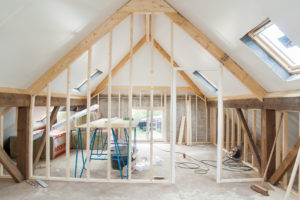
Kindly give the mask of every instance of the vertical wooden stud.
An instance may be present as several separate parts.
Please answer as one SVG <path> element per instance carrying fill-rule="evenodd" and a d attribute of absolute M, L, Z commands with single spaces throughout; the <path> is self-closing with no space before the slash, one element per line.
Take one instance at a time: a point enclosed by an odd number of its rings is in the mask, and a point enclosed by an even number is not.
<path fill-rule="evenodd" d="M 256 114 L 257 116 L 256 110 L 253 110 L 252 115 L 252 127 L 253 137 L 254 143 L 256 146 L 257 142 L 257 136 L 256 121 Z M 256 167 L 257 165 L 257 164 L 254 158 L 254 155 L 252 155 L 252 166 Z"/>
<path fill-rule="evenodd" d="M 226 114 L 226 150 L 229 151 L 230 149 L 230 120 L 229 109 L 227 109 L 225 110 Z"/>
<path fill-rule="evenodd" d="M 223 138 L 223 122 L 224 124 L 223 117 L 223 67 L 221 63 L 220 66 L 218 76 L 219 81 L 218 100 L 218 138 L 217 157 L 217 183 L 221 183 L 222 177 L 222 154 Z"/>
<path fill-rule="evenodd" d="M 195 141 L 197 144 L 198 140 L 198 99 L 197 101 L 198 97 L 199 96 L 195 95 Z M 207 121 L 207 105 L 205 100 L 205 104 L 206 118 L 206 123 Z M 207 137 L 208 135 L 207 130 L 207 126 L 206 127 L 206 143 L 208 138 Z M 206 124 L 207 125 L 207 122 Z"/>
<path fill-rule="evenodd" d="M 66 82 L 67 89 L 66 94 L 67 92 L 66 105 L 66 140 L 66 178 L 69 179 L 70 175 L 70 65 L 67 69 L 67 84 Z M 99 93 L 98 95 L 98 103 L 99 101 Z M 98 109 L 98 113 L 100 113 L 99 111 Z"/>
<path fill-rule="evenodd" d="M 30 114 L 29 121 L 30 122 L 29 127 L 30 127 L 29 134 L 29 166 L 29 178 L 31 178 L 33 174 L 33 127 L 34 123 L 33 118 L 34 114 L 35 100 L 35 96 L 31 96 L 30 110 Z M 3 143 L 0 142 L 0 146 L 2 144 L 3 146 Z M 0 141 L 1 139 L 1 132 L 0 134 Z M 1 174 L 1 170 L 0 172 Z"/>
<path fill-rule="evenodd" d="M 46 178 L 49 178 L 50 176 L 50 115 L 51 97 L 51 83 L 48 83 L 47 90 L 47 100 L 46 117 Z"/>
<path fill-rule="evenodd" d="M 171 85 L 171 99 L 170 103 L 171 107 L 170 124 L 171 129 L 170 130 L 170 178 L 172 184 L 175 184 L 175 153 L 176 133 L 176 95 L 177 97 L 176 90 L 176 71 L 174 68 L 174 26 L 173 22 L 171 22 L 170 33 L 170 39 L 171 59 L 171 69 L 172 73 L 171 80 L 172 80 Z"/>
<path fill-rule="evenodd" d="M 300 194 L 300 167 L 299 165 L 298 172 L 298 197 Z M 298 114 L 298 124 L 299 138 L 300 136 L 300 111 Z"/>
<path fill-rule="evenodd" d="M 242 145 L 241 147 L 242 143 L 241 142 L 242 140 L 241 136 L 242 138 L 241 131 L 241 122 L 239 118 L 238 117 L 237 126 L 237 144 L 241 149 Z"/>
<path fill-rule="evenodd" d="M 110 180 L 111 176 L 111 137 L 111 102 L 112 84 L 112 73 L 111 75 L 112 67 L 112 31 L 110 31 L 109 34 L 109 53 L 108 78 L 108 116 L 107 139 L 107 180 Z M 131 160 L 130 158 L 129 160 Z"/>
<path fill-rule="evenodd" d="M 131 156 L 132 154 L 132 90 L 133 90 L 132 86 L 132 82 L 133 76 L 132 78 L 133 70 L 133 14 L 131 14 L 130 19 L 130 56 L 129 75 L 129 95 L 128 108 L 129 126 L 129 155 Z M 129 182 L 132 178 L 131 171 L 132 166 L 131 157 L 128 160 L 128 176 Z"/>
<path fill-rule="evenodd" d="M 142 107 L 142 92 L 140 90 L 139 102 L 139 106 Z"/>
<path fill-rule="evenodd" d="M 167 95 L 168 94 L 164 93 L 164 106 L 163 110 L 164 108 L 163 113 L 163 129 L 164 141 L 167 141 Z"/>
<path fill-rule="evenodd" d="M 3 147 L 3 128 L 4 122 L 3 124 L 4 120 L 4 116 L 2 115 L 0 115 L 0 147 Z M 0 176 L 3 176 L 3 166 L 4 165 L 0 164 Z"/>
<path fill-rule="evenodd" d="M 90 79 L 91 75 L 92 50 L 90 47 L 88 51 L 88 55 L 87 78 L 87 117 L 86 126 L 87 124 L 86 131 L 86 163 L 87 173 L 86 178 L 89 179 L 90 177 L 90 159 L 87 158 L 90 158 L 90 115 L 91 97 L 91 83 Z M 109 141 L 108 142 L 109 144 Z"/>
<path fill-rule="evenodd" d="M 278 137 L 276 143 L 276 169 L 280 166 L 281 162 L 281 148 L 282 144 L 281 146 L 282 142 L 282 127 L 279 131 L 281 132 L 278 135 Z M 280 120 L 280 116 L 281 112 L 276 112 L 276 129 L 277 131 L 279 126 Z"/>
<path fill-rule="evenodd" d="M 154 77 L 154 43 L 153 34 L 154 16 L 152 13 L 151 18 L 151 55 L 151 59 L 150 78 L 150 84 L 151 88 L 150 95 L 150 132 L 150 167 L 149 176 L 151 182 L 153 179 L 153 101 L 154 85 L 154 81 L 153 83 Z"/>
<path fill-rule="evenodd" d="M 244 137 L 244 161 L 247 162 L 248 162 L 248 137 L 245 136 L 246 133 L 243 131 Z M 245 119 L 248 125 L 248 111 L 246 108 L 245 113 Z"/>
<path fill-rule="evenodd" d="M 148 43 L 150 40 L 150 14 L 147 14 L 145 15 L 146 19 L 146 23 L 145 24 L 146 28 L 145 33 L 146 31 L 146 39 Z"/>
<path fill-rule="evenodd" d="M 288 113 L 286 112 L 284 112 L 283 119 L 283 136 L 282 140 L 283 144 L 282 154 L 283 158 L 284 159 L 288 153 Z M 287 185 L 287 174 L 285 174 L 282 179 L 283 188 L 284 187 L 288 186 Z"/>
<path fill-rule="evenodd" d="M 236 118 L 235 111 L 236 113 L 235 109 L 231 109 L 231 117 L 232 115 L 231 119 L 231 123 L 232 121 L 231 126 L 231 147 L 237 146 L 236 145 L 236 136 L 235 121 Z"/>

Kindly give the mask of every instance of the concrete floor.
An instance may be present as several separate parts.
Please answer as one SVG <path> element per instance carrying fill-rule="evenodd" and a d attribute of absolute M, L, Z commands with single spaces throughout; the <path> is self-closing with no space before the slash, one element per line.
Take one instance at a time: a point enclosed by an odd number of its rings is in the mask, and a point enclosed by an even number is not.
<path fill-rule="evenodd" d="M 176 184 L 146 183 L 145 184 L 137 183 L 128 184 L 126 183 L 84 183 L 45 181 L 48 185 L 48 188 L 34 187 L 24 182 L 19 184 L 6 180 L 0 181 L 0 200 L 20 199 L 24 200 L 55 199 L 55 200 L 64 199 L 80 200 L 84 199 L 93 200 L 99 199 L 103 200 L 107 199 L 111 200 L 118 199 L 143 200 L 158 199 L 162 200 L 167 199 L 177 200 L 192 199 L 220 199 L 224 200 L 245 199 L 253 200 L 268 199 L 283 199 L 284 191 L 278 187 L 274 187 L 275 191 L 270 191 L 270 197 L 263 196 L 255 192 L 250 189 L 250 183 L 231 183 L 217 184 L 215 180 L 216 174 L 215 168 L 211 167 L 207 174 L 195 174 L 193 169 L 183 169 L 176 167 Z M 198 145 L 193 147 L 181 146 L 177 146 L 176 151 L 183 152 L 200 160 L 208 159 L 213 160 L 216 158 L 216 147 L 209 145 Z M 161 150 L 168 150 L 168 145 L 154 145 L 154 156 L 158 156 L 162 160 L 158 165 L 154 166 L 154 176 L 159 175 L 167 176 L 169 167 L 167 164 L 169 163 L 168 157 L 169 153 Z M 255 171 L 246 172 L 230 172 L 224 171 L 224 177 L 232 178 L 247 177 L 258 177 Z M 59 172 L 64 171 L 60 168 L 63 157 L 52 162 L 52 167 L 51 172 Z M 139 145 L 139 155 L 137 163 L 147 154 L 148 145 Z M 149 174 L 147 170 L 142 172 L 135 171 L 133 175 L 133 179 L 147 178 Z M 179 162 L 191 161 L 188 159 L 183 159 L 182 155 L 177 154 L 175 159 Z M 114 178 L 119 178 L 119 174 L 114 172 Z M 293 194 L 290 199 L 297 199 Z M 93 162 L 92 166 L 97 164 Z"/>

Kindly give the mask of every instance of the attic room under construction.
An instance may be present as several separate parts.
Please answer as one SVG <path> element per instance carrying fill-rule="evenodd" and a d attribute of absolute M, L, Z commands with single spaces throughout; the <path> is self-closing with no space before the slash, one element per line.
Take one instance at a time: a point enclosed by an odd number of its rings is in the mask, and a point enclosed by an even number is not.
<path fill-rule="evenodd" d="M 0 66 L 0 199 L 223 199 L 250 199 L 300 199 L 300 66 L 300 30 L 296 20 L 300 17 L 298 10 L 300 3 L 296 1 L 270 0 L 241 2 L 237 1 L 197 0 L 74 0 L 11 1 L 0 1 L 0 35 L 1 47 Z"/>

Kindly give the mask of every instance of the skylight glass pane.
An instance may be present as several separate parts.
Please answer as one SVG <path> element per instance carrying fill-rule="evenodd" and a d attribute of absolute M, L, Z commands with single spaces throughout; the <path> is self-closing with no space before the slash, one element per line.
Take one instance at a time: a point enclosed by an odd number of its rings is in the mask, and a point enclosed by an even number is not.
<path fill-rule="evenodd" d="M 85 90 L 87 86 L 87 80 L 86 80 L 82 83 L 81 84 L 81 85 L 76 88 L 74 88 L 74 91 L 81 92 Z M 91 81 L 95 79 L 101 75 L 102 73 L 102 71 L 101 71 L 97 69 L 96 68 L 96 72 L 91 75 L 90 79 Z"/>
<path fill-rule="evenodd" d="M 212 91 L 215 93 L 218 91 L 216 87 L 207 80 L 202 74 L 197 71 L 194 71 L 193 74 L 207 87 Z"/>
<path fill-rule="evenodd" d="M 274 24 L 272 24 L 257 35 L 262 38 L 278 52 L 285 59 L 293 66 L 295 66 L 300 65 L 300 48 L 296 45 L 294 45 L 290 39 Z"/>

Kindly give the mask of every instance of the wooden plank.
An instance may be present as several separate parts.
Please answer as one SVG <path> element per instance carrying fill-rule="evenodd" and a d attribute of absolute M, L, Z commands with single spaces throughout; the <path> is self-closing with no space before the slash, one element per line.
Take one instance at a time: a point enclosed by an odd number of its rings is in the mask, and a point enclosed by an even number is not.
<path fill-rule="evenodd" d="M 109 34 L 109 52 L 108 61 L 109 65 L 108 66 L 108 126 L 107 141 L 112 141 L 111 140 L 111 107 L 112 109 L 111 102 L 111 98 L 112 74 L 112 30 Z M 111 178 L 111 163 L 112 162 L 107 162 L 107 180 L 110 180 Z M 111 159 L 111 143 L 109 142 L 107 144 L 107 157 L 108 161 L 112 160 Z"/>
<path fill-rule="evenodd" d="M 201 98 L 205 98 L 205 96 L 202 91 L 198 88 L 196 84 L 194 83 L 193 82 L 184 71 L 178 71 L 178 72 L 180 75 L 190 87 L 191 87 L 195 94 L 199 95 Z M 154 41 L 154 46 L 159 53 L 169 62 L 171 62 L 171 57 L 162 47 L 155 39 Z M 179 67 L 179 66 L 173 59 L 174 65 L 173 63 L 173 67 Z"/>
<path fill-rule="evenodd" d="M 217 183 L 221 183 L 222 179 L 222 168 L 223 170 L 222 163 L 223 165 L 222 157 L 223 157 L 222 153 L 223 141 L 224 143 L 223 134 L 223 130 L 224 126 L 223 125 L 224 121 L 223 116 L 223 65 L 220 65 L 218 76 L 218 118 L 218 137 L 217 156 Z"/>
<path fill-rule="evenodd" d="M 184 132 L 185 124 L 186 117 L 184 116 L 182 116 L 180 127 L 179 131 L 178 144 L 179 145 L 183 144 L 182 143 L 183 137 Z"/>
<path fill-rule="evenodd" d="M 151 86 L 135 86 L 137 85 L 133 86 L 133 91 L 142 91 L 140 90 L 147 91 L 151 91 Z M 167 92 L 171 91 L 171 87 L 165 86 L 155 86 L 153 87 L 154 91 L 162 91 Z M 120 86 L 120 85 L 118 86 L 114 85 L 116 86 L 112 86 L 112 90 L 117 90 L 128 91 L 128 89 L 129 85 L 124 85 Z M 176 88 L 177 91 L 186 92 L 192 92 L 194 91 L 190 88 L 192 87 L 184 87 L 186 86 L 180 87 L 181 86 L 177 87 Z M 146 96 L 148 95 L 144 95 L 142 96 Z M 106 86 L 105 89 L 107 88 Z M 136 94 L 135 96 L 137 96 Z M 158 96 L 157 94 L 156 96 Z"/>
<path fill-rule="evenodd" d="M 29 131 L 30 127 L 30 111 L 29 107 L 20 107 L 16 110 L 18 111 L 17 130 L 17 166 L 20 171 L 25 179 L 28 179 L 30 174 L 29 167 L 29 144 L 30 136 Z"/>
<path fill-rule="evenodd" d="M 237 146 L 236 145 L 236 139 L 235 124 L 235 118 L 236 120 L 235 110 L 233 109 L 231 109 L 231 117 L 232 115 L 231 120 L 231 147 Z"/>
<path fill-rule="evenodd" d="M 294 163 L 296 159 L 298 150 L 300 146 L 300 140 L 299 138 L 294 146 L 285 157 L 281 164 L 280 165 L 273 174 L 269 180 L 271 184 L 276 185 L 288 170 Z"/>
<path fill-rule="evenodd" d="M 86 131 L 86 158 L 90 158 L 90 124 L 91 112 L 90 108 L 91 104 L 91 73 L 92 61 L 92 57 L 93 51 L 92 53 L 92 48 L 89 48 L 88 51 L 88 56 L 87 75 L 87 109 L 86 122 L 87 126 Z M 86 170 L 87 168 L 86 178 L 89 179 L 90 177 L 90 159 L 86 159 Z M 108 144 L 109 142 L 111 140 L 108 140 Z M 108 130 L 110 130 L 109 128 Z"/>
<path fill-rule="evenodd" d="M 217 130 L 217 109 L 214 109 L 213 112 L 214 117 L 212 118 L 214 119 L 213 122 L 213 130 L 214 140 L 214 144 L 217 144 L 217 139 L 218 135 Z"/>
<path fill-rule="evenodd" d="M 0 87 L 0 93 L 5 93 L 20 94 L 29 94 L 29 92 L 27 90 L 23 89 L 14 88 Z"/>
<path fill-rule="evenodd" d="M 51 106 L 66 106 L 66 97 L 51 97 Z M 46 106 L 47 102 L 47 97 L 45 96 L 36 96 L 35 102 L 35 106 Z M 73 106 L 86 106 L 86 99 L 75 99 L 71 98 L 70 101 L 70 105 Z"/>
<path fill-rule="evenodd" d="M 4 93 L 0 93 L 0 107 L 29 107 L 30 103 L 30 96 L 25 94 L 18 94 Z"/>
<path fill-rule="evenodd" d="M 70 131 L 70 111 L 70 77 L 71 69 L 70 65 L 67 69 L 67 78 L 66 85 L 67 89 L 66 91 L 67 95 L 66 102 L 66 120 L 67 118 L 66 125 L 66 178 L 69 179 L 70 177 L 70 137 L 71 139 L 70 134 L 71 136 Z M 98 97 L 98 102 L 99 100 L 99 95 Z M 98 112 L 99 114 L 99 110 L 98 108 Z"/>
<path fill-rule="evenodd" d="M 262 88 L 258 82 L 257 82 L 245 71 L 228 55 L 212 41 L 195 26 L 179 13 L 165 13 L 172 21 L 180 27 L 187 33 L 204 48 L 214 57 L 220 62 L 239 80 L 260 100 L 262 100 L 266 93 L 266 92 L 263 87 Z"/>
<path fill-rule="evenodd" d="M 114 77 L 125 65 L 130 59 L 130 53 L 132 52 L 128 52 L 122 59 L 112 70 L 112 77 Z M 104 90 L 107 86 L 108 82 L 108 74 L 95 89 L 92 93 L 92 97 L 93 97 Z M 133 48 L 133 56 L 146 42 L 146 36 L 144 36 Z M 128 88 L 127 86 L 126 91 Z"/>
<path fill-rule="evenodd" d="M 123 12 L 119 10 L 109 18 L 103 23 L 99 26 L 87 36 L 73 48 L 55 64 L 48 70 L 27 89 L 32 94 L 36 94 L 40 92 L 44 88 L 45 88 L 48 83 L 52 81 L 60 74 L 71 64 L 79 57 L 104 36 L 111 31 L 126 18 L 129 16 L 129 13 Z"/>
<path fill-rule="evenodd" d="M 133 77 L 133 30 L 134 32 L 133 27 L 134 21 L 133 14 L 131 14 L 130 19 L 130 50 L 129 75 L 129 79 L 128 104 L 128 116 L 130 120 L 129 121 L 129 150 L 130 154 L 128 155 L 132 155 L 132 95 L 133 91 L 132 87 Z M 128 178 L 130 182 L 132 178 L 132 171 L 131 173 L 132 166 L 131 157 L 129 158 L 128 167 Z M 152 95 L 152 99 L 153 97 L 153 93 L 151 93 Z M 152 74 L 151 76 L 153 76 Z M 153 99 L 151 100 L 153 101 Z M 151 103 L 153 104 L 153 102 Z"/>
<path fill-rule="evenodd" d="M 243 147 L 240 145 L 242 145 L 241 140 L 242 142 L 241 126 L 241 122 L 240 118 L 237 118 L 237 144 L 239 147 Z"/>
<path fill-rule="evenodd" d="M 298 196 L 300 192 L 300 167 L 299 165 L 298 172 Z M 299 138 L 300 136 L 300 111 L 298 114 L 298 124 Z"/>
<path fill-rule="evenodd" d="M 261 166 L 261 159 L 257 149 L 255 145 L 248 126 L 245 118 L 243 114 L 241 109 L 237 108 L 236 110 L 239 118 L 241 122 L 241 124 L 245 133 L 245 135 L 248 139 L 248 140 L 250 143 L 250 148 L 251 152 L 254 156 L 254 157 L 257 162 L 259 167 Z"/>
<path fill-rule="evenodd" d="M 195 99 L 195 142 L 198 142 L 198 100 L 197 102 L 198 98 L 196 94 Z M 207 115 L 208 117 L 207 107 L 206 100 L 205 103 L 205 124 L 206 124 L 205 128 L 206 142 L 208 141 L 208 137 L 207 122 L 208 122 Z"/>
<path fill-rule="evenodd" d="M 37 149 L 38 149 L 36 155 L 34 156 L 33 169 L 33 171 L 36 167 L 39 161 L 44 148 L 46 143 L 46 130 L 44 130 L 42 137 Z M 55 106 L 52 111 L 51 113 L 50 120 L 50 127 L 52 127 L 52 126 L 56 121 L 57 117 L 57 113 L 58 113 L 60 107 L 59 106 Z"/>
<path fill-rule="evenodd" d="M 31 96 L 30 112 L 29 123 L 29 142 L 28 140 L 29 146 L 29 154 L 28 152 L 29 158 L 29 180 L 32 177 L 33 173 L 33 142 L 33 138 L 34 120 L 33 122 L 34 116 L 34 110 L 35 100 L 35 96 Z"/>
<path fill-rule="evenodd" d="M 276 157 L 275 155 L 276 159 L 275 164 L 276 170 L 279 167 L 282 159 L 281 158 L 281 143 L 282 145 L 281 135 L 282 129 L 280 128 L 279 132 L 280 130 L 280 132 L 278 136 L 278 139 L 276 141 Z M 280 112 L 276 112 L 276 130 L 278 129 L 279 125 L 279 119 L 280 121 L 279 115 L 282 113 Z"/>
<path fill-rule="evenodd" d="M 261 158 L 262 162 L 261 165 L 261 169 L 260 171 L 262 175 L 265 171 L 270 154 L 271 154 L 272 146 L 274 143 L 275 138 L 276 134 L 276 127 L 275 110 L 268 110 L 265 109 L 261 110 Z M 271 159 L 270 164 L 266 178 L 268 179 L 274 173 L 275 169 L 275 154 L 273 154 Z"/>
<path fill-rule="evenodd" d="M 257 145 L 257 136 L 256 121 L 256 114 L 257 116 L 256 110 L 253 110 L 252 113 L 252 128 L 253 136 L 254 144 Z M 253 154 L 252 156 L 252 166 L 257 167 L 257 162 L 256 164 Z"/>
<path fill-rule="evenodd" d="M 226 150 L 229 151 L 230 149 L 230 120 L 229 109 L 225 109 L 226 123 Z"/>
<path fill-rule="evenodd" d="M 146 0 L 131 0 L 121 9 L 119 9 L 123 12 L 136 13 L 158 13 L 173 12 L 177 12 L 163 0 L 150 0 L 152 1 Z"/>
<path fill-rule="evenodd" d="M 249 142 L 248 137 L 244 136 L 248 133 L 244 133 L 246 132 L 243 130 L 244 140 L 244 161 L 247 162 L 248 162 L 248 154 L 249 156 L 248 152 L 249 146 Z M 245 110 L 245 120 L 248 127 L 248 110 Z"/>
<path fill-rule="evenodd" d="M 290 193 L 293 186 L 297 171 L 300 165 L 299 166 L 300 162 L 300 150 L 299 148 L 297 155 L 297 156 L 294 167 L 293 168 L 292 172 L 288 186 L 286 193 L 284 197 L 284 200 L 288 200 L 289 198 Z"/>
<path fill-rule="evenodd" d="M 7 171 L 12 177 L 15 181 L 15 182 L 19 183 L 23 181 L 24 179 L 24 178 L 22 174 L 19 170 L 14 164 L 14 163 L 10 158 L 3 148 L 0 145 L 0 162 Z"/>
<path fill-rule="evenodd" d="M 4 116 L 2 115 L 0 115 L 0 147 L 3 148 L 3 144 L 4 128 Z M 3 176 L 3 166 L 4 165 L 0 164 L 0 177 Z"/>
<path fill-rule="evenodd" d="M 164 140 L 167 141 L 167 95 L 168 94 L 164 93 L 164 99 L 163 114 L 163 128 Z"/>
<path fill-rule="evenodd" d="M 150 74 L 150 85 L 151 89 L 150 94 L 150 165 L 149 176 L 149 180 L 152 181 L 153 179 L 153 139 L 154 141 L 153 136 L 153 106 L 154 84 L 154 50 L 153 41 L 153 37 L 151 37 L 151 53 Z M 155 15 L 151 14 L 151 26 L 150 31 L 151 29 L 151 35 L 153 35 L 154 31 L 154 16 Z"/>
<path fill-rule="evenodd" d="M 145 27 L 146 37 L 146 41 L 149 42 L 150 40 L 150 14 L 146 14 L 145 17 L 146 22 L 145 23 Z"/>
<path fill-rule="evenodd" d="M 45 131 L 46 143 L 46 176 L 47 178 L 50 177 L 50 137 L 51 121 L 50 114 L 51 96 L 51 83 L 48 83 L 47 90 L 47 99 L 46 116 L 46 133 Z"/>
<path fill-rule="evenodd" d="M 286 156 L 288 152 L 288 114 L 287 112 L 283 112 L 283 130 L 282 145 L 283 149 L 282 147 L 282 154 L 283 158 L 286 157 Z M 286 173 L 283 177 L 282 182 L 283 187 L 286 188 L 287 184 L 287 180 L 288 178 Z"/>
<path fill-rule="evenodd" d="M 279 97 L 275 98 L 264 98 L 262 102 L 257 99 L 251 99 L 231 100 L 224 100 L 224 107 L 227 108 L 233 108 L 254 109 L 261 109 L 282 110 L 287 110 L 300 111 L 300 97 Z M 216 107 L 217 105 L 217 101 L 209 101 L 208 104 L 209 106 Z"/>

